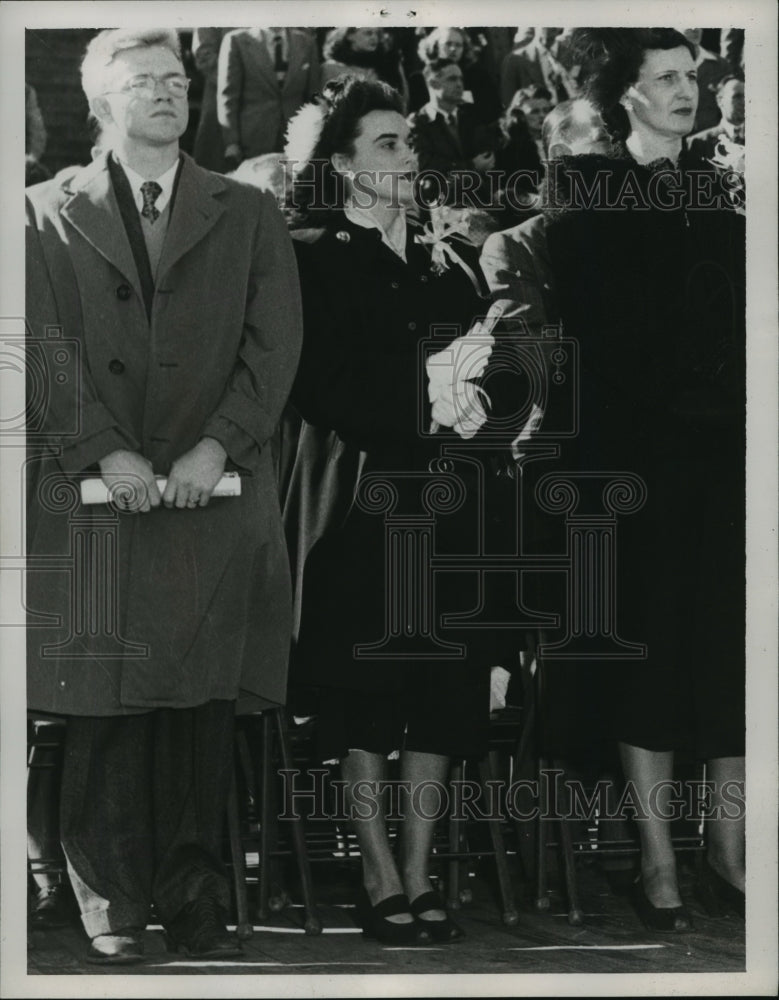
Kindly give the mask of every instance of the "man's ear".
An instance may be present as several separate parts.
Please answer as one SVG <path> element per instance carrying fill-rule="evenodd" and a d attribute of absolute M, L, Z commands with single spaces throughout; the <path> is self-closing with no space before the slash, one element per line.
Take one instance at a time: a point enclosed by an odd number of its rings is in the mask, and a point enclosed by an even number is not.
<path fill-rule="evenodd" d="M 95 118 L 104 123 L 108 121 L 112 120 L 112 116 L 110 104 L 104 95 L 100 95 L 90 100 L 90 109 Z"/>
<path fill-rule="evenodd" d="M 561 157 L 570 155 L 571 151 L 570 147 L 564 142 L 560 140 L 557 140 L 550 143 L 548 157 L 549 161 L 560 159 Z"/>

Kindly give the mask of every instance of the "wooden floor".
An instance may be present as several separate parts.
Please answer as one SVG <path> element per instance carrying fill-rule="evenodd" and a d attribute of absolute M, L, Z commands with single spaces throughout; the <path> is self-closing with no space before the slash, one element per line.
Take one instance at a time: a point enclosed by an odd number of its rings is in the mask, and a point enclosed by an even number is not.
<path fill-rule="evenodd" d="M 257 923 L 242 958 L 223 962 L 199 961 L 167 953 L 161 928 L 146 929 L 146 963 L 121 969 L 123 974 L 321 974 L 496 974 L 657 973 L 743 972 L 745 965 L 744 923 L 734 916 L 711 919 L 696 905 L 692 893 L 693 872 L 684 869 L 681 874 L 682 891 L 694 917 L 695 930 L 688 934 L 658 934 L 645 930 L 626 897 L 613 894 L 600 867 L 583 859 L 578 867 L 586 924 L 573 928 L 568 922 L 562 897 L 553 885 L 549 910 L 536 912 L 519 884 L 520 923 L 514 927 L 505 927 L 492 890 L 490 862 L 485 858 L 467 880 L 474 898 L 455 915 L 467 933 L 464 939 L 452 945 L 418 948 L 392 948 L 364 940 L 354 922 L 351 901 L 356 870 L 327 871 L 325 866 L 314 866 L 315 887 L 325 931 L 319 937 L 302 933 L 303 909 L 293 904 L 261 925 Z M 28 974 L 113 974 L 108 970 L 84 962 L 86 939 L 77 925 L 63 930 L 30 933 Z"/>

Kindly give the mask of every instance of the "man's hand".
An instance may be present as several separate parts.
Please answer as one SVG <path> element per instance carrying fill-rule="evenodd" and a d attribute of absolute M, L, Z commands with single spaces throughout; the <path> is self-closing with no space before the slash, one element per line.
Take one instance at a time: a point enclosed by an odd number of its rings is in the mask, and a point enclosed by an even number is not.
<path fill-rule="evenodd" d="M 223 446 L 214 438 L 204 437 L 197 445 L 174 462 L 168 477 L 166 488 L 162 496 L 162 501 L 167 508 L 194 508 L 198 506 L 204 507 L 208 504 L 213 490 L 223 475 L 227 454 Z"/>
<path fill-rule="evenodd" d="M 160 505 L 161 498 L 151 465 L 143 456 L 136 452 L 120 449 L 109 454 L 100 461 L 101 477 L 113 499 L 126 512 L 147 512 Z"/>

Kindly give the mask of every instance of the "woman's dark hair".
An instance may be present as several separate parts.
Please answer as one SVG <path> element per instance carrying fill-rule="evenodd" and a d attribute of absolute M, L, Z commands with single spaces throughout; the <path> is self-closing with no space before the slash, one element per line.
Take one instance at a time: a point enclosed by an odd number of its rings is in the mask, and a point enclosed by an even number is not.
<path fill-rule="evenodd" d="M 587 98 L 600 113 L 606 128 L 613 139 L 624 140 L 630 133 L 629 119 L 624 108 L 619 102 L 628 87 L 636 82 L 647 50 L 670 50 L 684 46 L 695 59 L 695 48 L 679 31 L 669 28 L 575 29 L 572 35 L 572 43 L 586 69 L 585 89 Z"/>
<path fill-rule="evenodd" d="M 392 111 L 404 115 L 403 97 L 386 83 L 347 75 L 327 83 L 319 99 L 319 109 L 321 113 L 321 131 L 316 135 L 316 121 L 311 129 L 296 128 L 295 118 L 290 124 L 286 156 L 293 163 L 304 164 L 296 174 L 292 192 L 293 206 L 311 225 L 324 224 L 332 214 L 344 205 L 343 179 L 335 172 L 330 161 L 335 153 L 353 155 L 354 143 L 360 132 L 360 120 L 372 111 Z M 307 107 L 299 111 L 300 121 L 304 121 L 311 108 Z"/>

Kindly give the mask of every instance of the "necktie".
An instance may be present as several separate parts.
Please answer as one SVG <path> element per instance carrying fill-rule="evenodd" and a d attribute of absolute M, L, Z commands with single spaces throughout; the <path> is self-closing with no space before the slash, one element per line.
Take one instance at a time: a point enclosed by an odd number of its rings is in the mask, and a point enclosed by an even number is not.
<path fill-rule="evenodd" d="M 287 68 L 287 64 L 284 58 L 284 40 L 282 34 L 276 34 L 273 39 L 274 68 L 279 85 L 283 82 Z"/>
<path fill-rule="evenodd" d="M 162 192 L 161 186 L 155 181 L 146 181 L 141 186 L 141 191 L 143 198 L 143 207 L 140 214 L 147 219 L 153 224 L 160 216 L 159 210 L 154 206 L 157 199 Z"/>
<path fill-rule="evenodd" d="M 459 140 L 457 120 L 457 116 L 456 111 L 450 111 L 444 115 L 447 126 L 454 138 Z"/>

